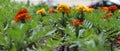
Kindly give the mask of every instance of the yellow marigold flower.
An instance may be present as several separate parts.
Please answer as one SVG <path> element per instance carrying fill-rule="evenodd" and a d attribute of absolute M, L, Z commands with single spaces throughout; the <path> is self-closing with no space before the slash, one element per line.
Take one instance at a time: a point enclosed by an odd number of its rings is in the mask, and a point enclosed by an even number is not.
<path fill-rule="evenodd" d="M 70 7 L 66 4 L 60 4 L 57 6 L 57 10 L 61 12 L 67 13 L 70 12 Z"/>
<path fill-rule="evenodd" d="M 92 12 L 94 9 L 95 8 L 87 8 L 87 12 Z"/>
<path fill-rule="evenodd" d="M 82 10 L 84 12 L 91 12 L 95 9 L 93 8 L 88 8 L 84 6 L 78 6 L 77 5 L 76 10 Z"/>
<path fill-rule="evenodd" d="M 77 5 L 76 10 L 81 10 L 85 9 L 85 6 L 78 6 Z"/>
<path fill-rule="evenodd" d="M 64 12 L 67 14 L 71 11 L 72 7 L 69 7 L 68 11 Z"/>
<path fill-rule="evenodd" d="M 46 13 L 45 9 L 41 9 L 36 12 L 36 13 L 42 15 Z"/>

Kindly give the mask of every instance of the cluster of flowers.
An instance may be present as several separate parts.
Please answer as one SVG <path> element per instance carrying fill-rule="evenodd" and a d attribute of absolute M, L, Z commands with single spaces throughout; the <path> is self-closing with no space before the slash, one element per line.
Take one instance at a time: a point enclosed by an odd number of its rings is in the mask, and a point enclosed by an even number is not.
<path fill-rule="evenodd" d="M 66 14 L 70 13 L 70 12 L 72 9 L 72 7 L 71 7 L 66 4 L 60 4 L 57 6 L 57 10 L 53 8 L 52 7 L 49 11 L 49 13 L 53 13 L 58 11 L 63 13 Z M 82 10 L 84 12 L 91 12 L 95 9 L 93 8 L 88 8 L 84 6 L 78 6 L 77 5 L 76 10 Z M 39 10 L 38 9 L 37 14 L 45 14 L 45 12 L 46 12 L 44 8 L 43 8 Z"/>
<path fill-rule="evenodd" d="M 19 10 L 14 18 L 15 21 L 18 22 L 22 22 L 22 23 L 26 21 L 24 20 L 28 20 L 32 18 L 33 17 L 29 16 L 28 11 L 26 8 L 22 8 L 24 9 Z M 65 14 L 69 14 L 72 9 L 72 7 L 71 7 L 66 4 L 59 4 L 56 9 L 52 8 L 47 11 L 50 13 L 54 13 L 58 11 L 64 13 Z M 95 9 L 91 8 L 87 8 L 83 6 L 78 6 L 77 5 L 76 10 L 82 10 L 84 12 L 91 12 Z M 78 26 L 79 24 L 83 24 L 83 21 L 81 20 L 73 20 L 72 23 L 73 26 Z M 46 14 L 46 10 L 43 8 L 39 10 L 36 12 L 36 13 L 40 15 L 45 15 Z"/>
<path fill-rule="evenodd" d="M 24 20 L 28 20 L 32 18 L 31 17 L 30 15 L 29 17 L 28 10 L 24 8 L 20 10 L 19 10 L 16 15 L 14 19 L 16 22 L 21 22 L 19 21 L 24 22 L 26 21 Z M 72 8 L 73 7 L 71 7 L 66 4 L 59 4 L 56 9 L 52 8 L 47 11 L 50 13 L 54 13 L 58 11 L 65 14 L 69 14 L 71 12 Z M 102 16 L 103 19 L 110 18 L 114 15 L 113 14 L 112 12 L 116 11 L 120 11 L 117 7 L 118 6 L 113 5 L 112 6 L 106 7 L 101 7 L 101 11 L 102 9 L 105 13 L 106 11 L 106 15 Z M 81 11 L 80 10 L 84 12 L 84 13 L 89 12 L 91 12 L 95 9 L 93 8 L 88 8 L 84 6 L 76 6 L 75 10 L 76 8 L 77 11 Z M 83 24 L 84 21 L 82 20 L 75 19 L 77 20 L 73 20 L 71 23 L 73 26 L 77 26 Z M 43 8 L 39 10 L 36 12 L 36 13 L 40 15 L 45 15 L 46 14 L 46 10 Z"/>
<path fill-rule="evenodd" d="M 115 11 L 120 12 L 120 11 L 116 5 L 112 5 L 108 7 L 102 7 L 102 9 L 105 13 L 106 11 L 106 15 L 102 16 L 103 19 L 110 18 L 114 15 L 113 14 Z"/>
<path fill-rule="evenodd" d="M 102 7 L 102 10 L 106 12 L 117 11 L 119 11 L 118 7 L 116 5 L 112 5 L 108 7 Z"/>
<path fill-rule="evenodd" d="M 77 5 L 76 10 L 82 10 L 84 12 L 91 12 L 95 9 L 93 8 L 88 8 L 84 6 L 78 6 Z"/>

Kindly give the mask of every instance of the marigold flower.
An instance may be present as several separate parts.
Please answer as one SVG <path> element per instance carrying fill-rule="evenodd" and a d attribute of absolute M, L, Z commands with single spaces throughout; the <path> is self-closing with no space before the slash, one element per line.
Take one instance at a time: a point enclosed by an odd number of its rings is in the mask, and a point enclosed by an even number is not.
<path fill-rule="evenodd" d="M 111 18 L 113 15 L 114 14 L 108 13 L 110 14 L 106 14 L 106 16 Z"/>
<path fill-rule="evenodd" d="M 77 5 L 76 10 L 81 10 L 85 9 L 85 6 L 78 6 Z"/>
<path fill-rule="evenodd" d="M 108 7 L 110 11 L 115 11 L 119 8 L 115 5 L 112 5 Z"/>
<path fill-rule="evenodd" d="M 19 10 L 16 15 L 17 17 L 19 14 L 28 13 L 28 10 L 26 8 L 22 8 L 24 9 Z"/>
<path fill-rule="evenodd" d="M 53 8 L 51 8 L 51 10 L 50 8 L 48 12 L 51 13 L 55 13 L 57 11 Z"/>
<path fill-rule="evenodd" d="M 87 8 L 84 6 L 78 6 L 77 5 L 76 10 L 82 10 L 84 12 L 91 12 L 95 9 L 93 8 Z"/>
<path fill-rule="evenodd" d="M 68 11 L 64 12 L 67 14 L 71 11 L 72 7 L 69 7 Z"/>
<path fill-rule="evenodd" d="M 94 9 L 95 8 L 87 8 L 87 12 L 92 12 Z"/>
<path fill-rule="evenodd" d="M 23 8 L 25 9 L 22 9 L 17 12 L 15 17 L 14 18 L 15 21 L 17 22 L 21 21 L 22 22 L 26 20 L 28 20 L 32 17 L 28 15 L 28 13 L 27 9 Z"/>
<path fill-rule="evenodd" d="M 107 7 L 102 7 L 102 10 L 105 12 L 109 12 L 109 8 Z"/>
<path fill-rule="evenodd" d="M 22 13 L 24 14 L 20 14 L 13 19 L 17 22 L 25 20 L 23 21 L 28 20 L 32 17 L 30 16 L 26 13 Z"/>
<path fill-rule="evenodd" d="M 61 12 L 66 13 L 70 12 L 71 8 L 66 4 L 60 4 L 57 6 L 57 10 Z"/>
<path fill-rule="evenodd" d="M 102 19 L 109 18 L 110 18 L 114 15 L 110 13 L 108 14 L 107 14 L 101 18 L 104 18 Z"/>
<path fill-rule="evenodd" d="M 74 20 L 70 23 L 74 26 L 78 26 L 82 24 L 83 24 L 83 20 Z"/>
<path fill-rule="evenodd" d="M 43 8 L 39 10 L 35 13 L 42 15 L 46 13 L 45 9 Z"/>

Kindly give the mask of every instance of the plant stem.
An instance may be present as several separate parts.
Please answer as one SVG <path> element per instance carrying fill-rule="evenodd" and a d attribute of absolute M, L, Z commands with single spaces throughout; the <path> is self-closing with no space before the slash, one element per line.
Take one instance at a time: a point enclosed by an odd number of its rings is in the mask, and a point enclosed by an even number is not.
<path fill-rule="evenodd" d="M 113 46 L 112 42 L 110 46 L 111 50 L 112 51 L 113 51 Z"/>
<path fill-rule="evenodd" d="M 80 36 L 79 35 L 79 26 L 76 26 L 75 29 L 76 37 Z"/>
<path fill-rule="evenodd" d="M 64 16 L 65 15 L 63 11 L 62 14 L 62 18 L 61 23 L 63 27 L 66 27 L 66 20 Z"/>
<path fill-rule="evenodd" d="M 64 19 L 64 12 L 62 12 L 62 16 Z"/>

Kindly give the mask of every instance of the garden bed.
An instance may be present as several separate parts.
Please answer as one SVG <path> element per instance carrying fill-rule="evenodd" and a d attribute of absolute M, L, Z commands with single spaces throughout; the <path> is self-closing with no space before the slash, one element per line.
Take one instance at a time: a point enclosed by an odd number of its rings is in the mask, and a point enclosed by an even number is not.
<path fill-rule="evenodd" d="M 38 51 L 119 51 L 120 43 L 120 28 L 119 24 L 120 20 L 120 12 L 119 8 L 116 7 L 118 6 L 112 5 L 108 7 L 99 7 L 98 9 L 90 8 L 79 5 L 80 6 L 71 7 L 66 4 L 60 4 L 56 7 L 49 7 L 45 4 L 42 4 L 38 6 L 30 6 L 29 3 L 24 5 L 25 4 L 19 3 L 21 4 L 13 3 L 12 1 L 12 3 L 8 0 L 3 1 L 1 0 L 0 3 L 0 51 L 31 51 L 29 50 Z"/>

